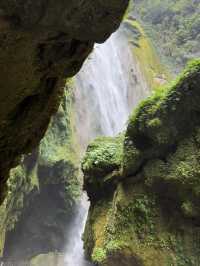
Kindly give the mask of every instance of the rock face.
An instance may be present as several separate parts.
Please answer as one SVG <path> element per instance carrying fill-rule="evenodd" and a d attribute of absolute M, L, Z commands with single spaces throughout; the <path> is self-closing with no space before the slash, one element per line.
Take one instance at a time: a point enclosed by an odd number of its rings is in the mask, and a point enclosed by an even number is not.
<path fill-rule="evenodd" d="M 161 266 L 199 265 L 200 259 L 199 255 L 200 211 L 199 205 L 200 199 L 200 181 L 199 174 L 200 142 L 199 138 L 200 126 L 200 84 L 200 59 L 190 63 L 184 72 L 171 86 L 157 90 L 153 95 L 143 102 L 131 116 L 125 135 L 121 137 L 121 149 L 118 138 L 112 139 L 108 138 L 97 140 L 89 147 L 82 165 L 85 177 L 85 187 L 88 192 L 91 201 L 91 205 L 84 235 L 85 250 L 88 257 L 98 265 L 107 266 Z M 101 160 L 97 158 L 106 158 Z"/>
<path fill-rule="evenodd" d="M 50 1 L 44 0 L 40 1 L 30 0 L 0 0 L 0 99 L 1 103 L 0 110 L 0 199 L 1 202 L 6 193 L 6 182 L 10 168 L 16 166 L 19 162 L 20 155 L 31 151 L 38 143 L 44 135 L 46 130 L 51 116 L 58 108 L 63 91 L 64 82 L 64 78 L 74 75 L 80 68 L 84 60 L 92 50 L 94 42 L 103 42 L 113 31 L 117 29 L 129 0 L 122 0 L 104 1 L 96 0 Z"/>
<path fill-rule="evenodd" d="M 5 232 L 5 236 L 4 255 L 4 259 L 13 260 L 17 261 L 22 259 L 27 260 L 32 257 L 41 253 L 47 253 L 51 251 L 62 251 L 66 242 L 67 234 L 67 226 L 72 217 L 76 202 L 81 192 L 82 183 L 79 179 L 78 159 L 74 135 L 73 112 L 73 92 L 68 88 L 63 98 L 57 114 L 53 116 L 46 134 L 40 145 L 32 154 L 25 157 L 21 166 L 11 170 L 11 175 L 8 181 L 9 187 L 9 192 L 5 202 L 3 213 L 5 218 L 0 221 L 0 226 Z M 3 205 L 0 210 L 3 209 Z"/>

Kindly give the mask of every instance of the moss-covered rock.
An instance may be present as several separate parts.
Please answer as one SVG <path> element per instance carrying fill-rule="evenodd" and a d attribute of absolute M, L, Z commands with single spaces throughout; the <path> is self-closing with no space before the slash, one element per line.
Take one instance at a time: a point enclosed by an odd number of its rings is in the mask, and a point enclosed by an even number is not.
<path fill-rule="evenodd" d="M 108 190 L 115 186 L 116 182 L 120 177 L 121 166 L 123 150 L 123 145 L 124 135 L 121 135 L 115 138 L 109 137 L 100 137 L 92 142 L 88 147 L 84 158 L 82 162 L 82 169 L 84 173 L 84 187 L 87 191 L 90 198 L 95 198 L 99 197 L 103 192 L 108 193 Z"/>
<path fill-rule="evenodd" d="M 8 193 L 6 198 L 4 202 L 0 208 L 0 257 L 4 256 L 3 255 L 5 240 L 6 231 L 8 230 L 12 230 L 18 220 L 22 210 L 24 206 L 24 198 L 28 192 L 30 192 L 31 188 L 29 180 L 25 178 L 25 170 L 23 165 L 16 167 L 16 169 L 11 169 L 10 177 L 8 183 Z M 26 185 L 24 184 L 24 180 L 26 180 Z"/>
<path fill-rule="evenodd" d="M 200 95 L 200 61 L 196 60 L 190 64 L 178 80 L 169 87 L 157 91 L 140 105 L 130 118 L 124 141 L 121 163 L 123 167 L 119 178 L 115 178 L 108 186 L 109 188 L 102 187 L 103 192 L 101 194 L 101 186 L 94 190 L 98 197 L 93 196 L 84 235 L 85 250 L 88 257 L 98 265 L 107 266 L 134 266 L 194 266 L 199 265 L 200 257 L 199 249 L 200 215 L 200 175 L 199 163 L 200 153 L 199 135 L 200 129 L 199 109 Z M 90 194 L 94 183 L 105 179 L 108 173 L 103 171 L 105 165 L 102 165 L 102 169 L 97 172 L 87 172 L 85 168 L 86 188 Z M 97 146 L 92 150 L 92 155 L 107 146 L 101 141 L 101 147 Z M 91 184 L 86 180 L 92 180 Z M 109 154 L 108 150 L 103 152 Z M 86 162 L 88 157 L 87 153 Z"/>
<path fill-rule="evenodd" d="M 161 200 L 169 200 L 174 203 L 173 206 L 176 211 L 180 211 L 187 218 L 200 220 L 200 211 L 199 207 L 200 197 L 200 168 L 199 164 L 200 152 L 200 146 L 198 141 L 199 133 L 199 128 L 195 131 L 193 131 L 192 136 L 185 139 L 180 142 L 176 150 L 173 154 L 168 155 L 164 160 L 159 159 L 151 160 L 144 166 L 144 171 L 145 181 L 146 185 L 156 192 Z M 173 210 L 172 206 L 169 207 Z"/>
<path fill-rule="evenodd" d="M 8 182 L 9 192 L 5 202 L 6 206 L 2 211 L 5 217 L 5 222 L 1 224 L 5 234 L 4 259 L 25 260 L 42 253 L 46 253 L 56 251 L 62 251 L 66 242 L 67 232 L 67 225 L 72 217 L 74 208 L 81 191 L 82 182 L 79 178 L 78 159 L 77 151 L 74 135 L 73 100 L 73 92 L 68 88 L 63 99 L 58 112 L 52 119 L 48 130 L 38 149 L 30 155 L 25 157 L 21 166 L 13 170 Z"/>
<path fill-rule="evenodd" d="M 147 82 L 149 88 L 154 89 L 162 85 L 167 83 L 170 79 L 171 75 L 165 66 L 161 62 L 157 52 L 152 44 L 151 40 L 144 30 L 139 21 L 136 20 L 132 17 L 131 12 L 127 12 L 126 18 L 123 22 L 123 28 L 125 32 L 128 35 L 128 39 L 132 49 L 134 58 L 136 59 L 140 67 L 141 71 Z"/>
<path fill-rule="evenodd" d="M 199 259 L 199 226 L 191 221 L 190 222 L 184 219 L 179 212 L 172 211 L 173 205 L 171 211 L 167 209 L 167 205 L 157 199 L 157 195 L 151 191 L 141 183 L 135 183 L 134 178 L 119 184 L 112 198 L 100 201 L 96 205 L 91 207 L 84 237 L 86 252 L 89 258 L 98 265 L 135 266 L 150 266 L 171 265 L 175 266 L 188 265 L 198 265 Z"/>
<path fill-rule="evenodd" d="M 200 60 L 196 60 L 191 62 L 181 76 L 167 88 L 163 87 L 154 92 L 153 96 L 142 102 L 140 105 L 130 118 L 125 138 L 124 153 L 124 161 L 123 165 L 124 169 L 124 174 L 127 175 L 134 174 L 137 170 L 145 161 L 155 157 L 161 158 L 166 156 L 166 154 L 171 152 L 176 149 L 178 141 L 185 138 L 188 134 L 194 130 L 195 126 L 200 125 L 200 115 L 199 117 L 200 107 L 199 103 L 200 101 Z"/>

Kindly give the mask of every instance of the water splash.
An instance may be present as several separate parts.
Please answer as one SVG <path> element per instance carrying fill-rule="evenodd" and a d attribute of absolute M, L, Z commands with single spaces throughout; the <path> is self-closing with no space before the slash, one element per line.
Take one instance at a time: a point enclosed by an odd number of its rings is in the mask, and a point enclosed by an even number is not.
<path fill-rule="evenodd" d="M 89 207 L 89 203 L 86 195 L 85 192 L 82 196 L 80 204 L 78 204 L 75 211 L 76 215 L 75 218 L 70 225 L 68 229 L 69 229 L 68 242 L 66 246 L 67 246 L 65 254 L 64 263 L 65 266 L 88 266 L 92 265 L 84 258 L 84 253 L 82 237 L 83 229 L 85 225 L 87 214 Z"/>

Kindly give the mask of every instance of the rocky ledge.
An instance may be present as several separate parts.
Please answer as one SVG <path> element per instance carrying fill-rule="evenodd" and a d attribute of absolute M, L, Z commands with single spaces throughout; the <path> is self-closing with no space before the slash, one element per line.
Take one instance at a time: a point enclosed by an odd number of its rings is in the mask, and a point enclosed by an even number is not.
<path fill-rule="evenodd" d="M 84 60 L 92 50 L 94 42 L 103 42 L 119 25 L 126 8 L 128 4 L 128 0 L 111 0 L 107 1 L 93 0 L 79 0 L 63 1 L 43 0 L 39 1 L 31 0 L 0 0 L 0 100 L 1 104 L 0 109 L 0 203 L 4 197 L 6 190 L 6 182 L 10 168 L 16 166 L 19 162 L 21 154 L 27 153 L 37 146 L 44 134 L 49 123 L 50 117 L 58 108 L 63 91 L 64 79 L 73 75 L 79 70 Z"/>

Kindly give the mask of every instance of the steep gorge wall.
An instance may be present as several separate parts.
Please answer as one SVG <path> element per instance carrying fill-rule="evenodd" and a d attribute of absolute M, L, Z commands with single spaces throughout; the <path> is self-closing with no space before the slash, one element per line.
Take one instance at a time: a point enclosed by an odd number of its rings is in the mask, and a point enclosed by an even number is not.
<path fill-rule="evenodd" d="M 91 201 L 91 205 L 84 235 L 84 239 L 86 254 L 90 259 L 98 265 L 107 266 L 161 266 L 179 266 L 183 265 L 192 266 L 199 265 L 199 235 L 200 229 L 199 224 L 200 214 L 199 203 L 200 199 L 199 192 L 200 185 L 199 178 L 199 134 L 200 122 L 199 117 L 200 85 L 200 60 L 190 63 L 182 75 L 174 82 L 170 86 L 161 88 L 146 100 L 141 103 L 131 116 L 125 133 L 115 138 L 99 138 L 89 145 L 82 166 L 84 173 L 84 184 Z"/>
<path fill-rule="evenodd" d="M 16 168 L 11 170 L 11 175 L 8 181 L 9 191 L 4 203 L 0 208 L 0 212 L 2 216 L 0 223 L 1 230 L 0 234 L 2 237 L 1 243 L 2 255 L 10 260 L 25 260 L 41 253 L 47 253 L 51 251 L 62 251 L 66 242 L 67 234 L 67 226 L 73 216 L 73 212 L 77 200 L 81 192 L 81 187 L 82 183 L 79 178 L 78 155 L 78 151 L 75 139 L 73 100 L 73 92 L 71 86 L 67 86 L 62 101 L 57 114 L 52 117 L 51 122 L 44 138 L 37 149 L 29 155 L 25 156 L 21 165 Z"/>
<path fill-rule="evenodd" d="M 75 74 L 80 68 L 84 60 L 92 50 L 94 42 L 103 42 L 119 25 L 125 10 L 128 4 L 128 0 L 109 1 L 89 0 L 58 1 L 48 0 L 37 1 L 21 0 L 0 0 L 0 90 L 1 88 L 0 99 L 1 103 L 0 110 L 0 200 L 1 203 L 6 193 L 6 181 L 8 177 L 9 169 L 17 165 L 22 154 L 30 152 L 35 147 L 36 147 L 46 131 L 50 118 L 57 110 L 63 93 L 64 79 Z"/>
<path fill-rule="evenodd" d="M 133 56 L 138 64 L 140 69 L 142 73 L 142 77 L 135 77 L 137 84 L 141 83 L 142 79 L 145 79 L 149 88 L 154 89 L 161 85 L 162 85 L 169 81 L 171 77 L 171 73 L 169 72 L 167 68 L 162 62 L 159 56 L 157 48 L 153 46 L 151 38 L 148 36 L 148 32 L 145 31 L 142 25 L 139 20 L 134 19 L 132 16 L 132 10 L 130 9 L 126 16 L 121 27 L 128 40 L 129 45 L 133 52 Z M 141 98 L 144 98 L 144 94 L 141 90 Z M 134 87 L 135 89 L 136 83 Z"/>

